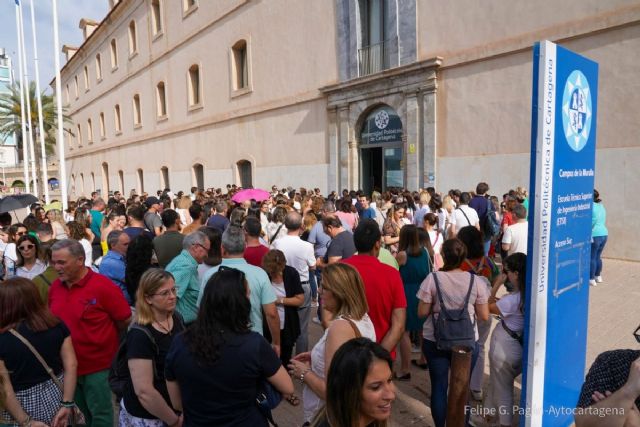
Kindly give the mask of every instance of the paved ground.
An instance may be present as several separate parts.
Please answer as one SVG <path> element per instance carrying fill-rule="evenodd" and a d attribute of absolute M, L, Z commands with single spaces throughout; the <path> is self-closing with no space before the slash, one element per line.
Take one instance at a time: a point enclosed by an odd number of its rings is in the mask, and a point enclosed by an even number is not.
<path fill-rule="evenodd" d="M 607 350 L 621 348 L 639 348 L 632 334 L 640 322 L 640 283 L 640 263 L 612 260 L 605 260 L 603 275 L 604 283 L 590 289 L 588 339 L 586 362 L 587 369 L 599 353 Z M 429 406 L 429 382 L 427 373 L 412 366 L 412 382 L 397 382 L 397 399 L 393 407 L 392 426 L 433 426 Z M 302 406 L 294 407 L 283 401 L 273 415 L 281 427 L 293 427 L 302 425 Z M 322 333 L 319 325 L 311 324 L 311 340 L 314 344 Z M 301 388 L 299 382 L 295 380 L 297 395 L 301 397 Z M 488 365 L 485 372 L 488 376 Z"/>

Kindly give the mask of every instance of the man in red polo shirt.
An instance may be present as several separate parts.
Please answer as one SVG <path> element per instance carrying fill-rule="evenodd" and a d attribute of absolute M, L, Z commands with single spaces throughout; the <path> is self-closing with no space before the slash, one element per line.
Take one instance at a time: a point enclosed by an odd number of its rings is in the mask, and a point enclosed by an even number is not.
<path fill-rule="evenodd" d="M 377 341 L 395 357 L 395 348 L 404 333 L 406 317 L 406 308 L 407 304 L 402 280 L 398 270 L 379 261 L 378 256 L 381 245 L 381 233 L 377 222 L 372 219 L 365 219 L 360 222 L 354 232 L 353 239 L 358 254 L 351 257 L 341 262 L 351 265 L 357 269 L 363 279 L 370 317 L 375 329 Z"/>
<path fill-rule="evenodd" d="M 52 284 L 48 295 L 50 311 L 64 322 L 70 331 L 78 362 L 75 401 L 87 418 L 87 424 L 93 427 L 112 427 L 114 417 L 108 378 L 109 368 L 119 345 L 119 332 L 125 329 L 130 321 L 131 311 L 119 287 L 106 277 L 94 272 L 84 266 L 85 251 L 78 241 L 71 239 L 57 241 L 52 247 L 52 256 L 51 263 L 59 276 Z"/>

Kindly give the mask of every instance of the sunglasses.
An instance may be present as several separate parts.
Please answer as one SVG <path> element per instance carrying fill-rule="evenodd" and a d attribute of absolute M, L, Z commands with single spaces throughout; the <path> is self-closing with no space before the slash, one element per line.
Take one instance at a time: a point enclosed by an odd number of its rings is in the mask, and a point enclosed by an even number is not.
<path fill-rule="evenodd" d="M 638 327 L 634 332 L 633 334 L 637 342 L 640 343 L 640 326 L 638 326 Z"/>
<path fill-rule="evenodd" d="M 27 232 L 18 232 L 17 231 L 16 236 L 23 236 L 27 234 Z"/>
<path fill-rule="evenodd" d="M 33 249 L 36 246 L 33 244 L 29 244 L 29 245 L 20 246 L 17 248 L 21 251 L 24 251 Z"/>
<path fill-rule="evenodd" d="M 177 289 L 178 288 L 174 287 L 173 288 L 165 290 L 164 291 L 153 294 L 154 296 L 156 295 L 165 298 L 169 297 L 170 294 L 177 295 Z"/>

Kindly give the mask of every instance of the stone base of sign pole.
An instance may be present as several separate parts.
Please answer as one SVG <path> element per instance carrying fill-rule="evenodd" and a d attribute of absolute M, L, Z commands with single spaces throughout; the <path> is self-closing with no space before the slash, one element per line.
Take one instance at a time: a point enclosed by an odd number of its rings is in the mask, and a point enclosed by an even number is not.
<path fill-rule="evenodd" d="M 468 403 L 469 389 L 469 385 L 471 370 L 472 348 L 464 346 L 459 346 L 452 349 L 449 387 L 448 394 L 446 423 L 447 427 L 465 427 L 466 407 Z"/>

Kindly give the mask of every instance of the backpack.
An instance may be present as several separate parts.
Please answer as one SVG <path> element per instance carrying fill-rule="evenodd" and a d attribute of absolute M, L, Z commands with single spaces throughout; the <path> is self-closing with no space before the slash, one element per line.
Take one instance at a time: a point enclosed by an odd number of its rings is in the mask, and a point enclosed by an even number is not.
<path fill-rule="evenodd" d="M 109 385 L 112 391 L 116 396 L 117 401 L 121 401 L 127 384 L 130 380 L 130 374 L 127 357 L 127 346 L 126 344 L 128 332 L 124 334 L 120 342 L 118 350 L 110 368 L 108 379 Z M 149 339 L 152 343 L 155 349 L 156 355 L 159 355 L 159 348 L 151 332 L 145 327 L 134 322 L 129 328 L 129 331 L 133 329 L 142 331 Z M 152 359 L 154 380 L 159 378 L 156 369 L 155 360 Z"/>
<path fill-rule="evenodd" d="M 470 278 L 469 289 L 466 295 L 462 308 L 457 310 L 451 309 L 447 309 L 444 303 L 441 292 L 437 273 L 433 273 L 438 298 L 440 305 L 440 313 L 436 321 L 434 313 L 431 315 L 434 327 L 434 332 L 437 349 L 443 351 L 450 351 L 457 346 L 464 346 L 472 348 L 475 346 L 475 322 L 472 322 L 467 308 L 474 282 L 474 274 L 470 274 Z"/>
<path fill-rule="evenodd" d="M 488 199 L 486 199 L 487 203 L 487 208 L 486 213 L 481 223 L 481 227 L 484 234 L 485 239 L 489 240 L 488 239 L 498 235 L 501 229 L 500 223 L 496 217 L 496 212 L 492 202 Z"/>

